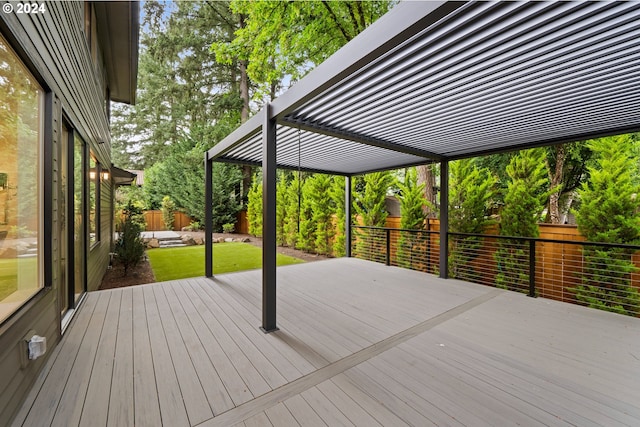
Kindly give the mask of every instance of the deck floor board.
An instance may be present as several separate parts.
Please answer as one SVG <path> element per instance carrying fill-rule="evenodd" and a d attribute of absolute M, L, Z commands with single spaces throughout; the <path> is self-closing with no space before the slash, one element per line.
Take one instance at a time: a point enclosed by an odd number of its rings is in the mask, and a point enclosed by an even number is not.
<path fill-rule="evenodd" d="M 456 425 L 460 426 L 523 425 L 640 425 L 640 339 L 640 320 L 523 295 L 355 259 L 338 259 L 278 268 L 278 331 L 264 335 L 259 329 L 261 314 L 261 275 L 259 271 L 224 274 L 213 279 L 196 278 L 89 293 L 43 370 L 14 422 L 14 426 L 89 425 L 205 427 L 224 426 L 349 426 Z"/>

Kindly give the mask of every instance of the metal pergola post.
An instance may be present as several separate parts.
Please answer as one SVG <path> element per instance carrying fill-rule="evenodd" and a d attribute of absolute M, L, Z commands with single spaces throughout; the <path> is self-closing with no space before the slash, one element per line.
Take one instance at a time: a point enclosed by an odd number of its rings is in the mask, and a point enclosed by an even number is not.
<path fill-rule="evenodd" d="M 351 176 L 346 176 L 345 179 L 345 257 L 351 257 L 352 226 L 351 222 L 352 198 L 352 187 Z"/>
<path fill-rule="evenodd" d="M 449 173 L 448 171 L 449 167 L 448 160 L 443 160 L 441 163 L 440 184 L 440 246 L 439 277 L 444 278 L 448 278 L 448 234 L 449 230 L 448 217 L 448 211 Z"/>
<path fill-rule="evenodd" d="M 213 180 L 212 176 L 213 168 L 213 162 L 209 157 L 209 153 L 205 152 L 204 160 L 205 172 L 205 277 L 213 277 L 213 252 L 212 254 L 213 238 L 212 234 L 213 232 Z"/>
<path fill-rule="evenodd" d="M 263 237 L 262 260 L 262 302 L 263 308 L 261 329 L 266 333 L 278 330 L 276 323 L 276 255 L 277 251 L 276 236 L 276 120 L 271 118 L 271 105 L 267 103 L 264 108 L 264 118 L 262 132 L 262 169 L 263 191 Z"/>

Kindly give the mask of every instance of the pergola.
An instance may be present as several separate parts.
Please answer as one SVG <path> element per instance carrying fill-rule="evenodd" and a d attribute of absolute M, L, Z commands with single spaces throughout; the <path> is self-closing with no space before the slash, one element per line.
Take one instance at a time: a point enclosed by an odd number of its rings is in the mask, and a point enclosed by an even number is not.
<path fill-rule="evenodd" d="M 433 162 L 441 163 L 440 276 L 447 276 L 448 198 L 448 161 L 461 158 L 581 140 L 640 130 L 640 2 L 551 2 L 403 2 L 263 109 L 205 154 L 206 206 L 206 275 L 212 278 L 212 162 L 217 161 L 262 166 L 263 175 L 263 299 L 262 329 L 267 332 L 276 330 L 276 168 L 284 168 L 346 176 L 347 256 L 350 252 L 351 176 Z"/>

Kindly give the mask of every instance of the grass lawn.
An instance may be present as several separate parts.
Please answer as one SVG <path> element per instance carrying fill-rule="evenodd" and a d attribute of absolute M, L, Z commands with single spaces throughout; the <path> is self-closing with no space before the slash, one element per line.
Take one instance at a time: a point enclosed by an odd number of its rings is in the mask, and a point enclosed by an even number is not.
<path fill-rule="evenodd" d="M 18 289 L 18 274 L 22 283 L 31 286 L 35 289 L 38 285 L 37 280 L 37 257 L 31 258 L 16 258 L 0 259 L 0 301 L 10 295 Z"/>
<path fill-rule="evenodd" d="M 165 281 L 193 277 L 204 276 L 204 245 L 183 247 L 146 250 L 157 281 Z M 234 242 L 228 243 L 215 244 L 213 248 L 213 268 L 214 274 L 218 274 L 260 268 L 262 263 L 261 254 L 261 249 L 250 244 Z M 305 262 L 300 259 L 280 254 L 276 254 L 278 266 Z"/>

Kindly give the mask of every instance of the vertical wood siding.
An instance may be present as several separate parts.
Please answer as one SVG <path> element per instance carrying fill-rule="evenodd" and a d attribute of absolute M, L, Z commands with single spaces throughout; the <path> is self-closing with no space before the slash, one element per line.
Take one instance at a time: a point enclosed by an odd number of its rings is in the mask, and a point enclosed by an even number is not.
<path fill-rule="evenodd" d="M 96 154 L 100 163 L 106 167 L 111 166 L 109 125 L 107 120 L 104 101 L 106 72 L 102 59 L 94 66 L 84 32 L 84 2 L 71 2 L 46 2 L 46 13 L 36 14 L 0 14 L 0 30 L 43 86 L 44 90 L 54 94 L 53 111 L 44 112 L 52 115 L 53 130 L 51 135 L 45 135 L 45 143 L 54 145 L 52 152 L 57 153 L 61 135 L 62 114 Z M 58 294 L 60 283 L 59 259 L 60 217 L 62 213 L 58 206 L 59 182 L 59 160 L 54 153 L 52 175 L 44 178 L 52 180 L 52 212 L 42 213 L 52 218 L 52 235 L 46 237 L 52 239 L 52 283 L 0 327 L 0 425 L 8 425 L 20 406 L 35 379 L 60 338 L 60 312 Z M 110 226 L 112 203 L 111 183 L 105 183 L 101 190 L 101 217 L 100 221 L 101 241 L 88 255 L 87 266 L 88 290 L 97 289 L 108 264 L 112 236 Z M 35 361 L 29 362 L 25 368 L 20 367 L 20 342 L 30 329 L 47 338 L 48 350 L 46 355 Z"/>

